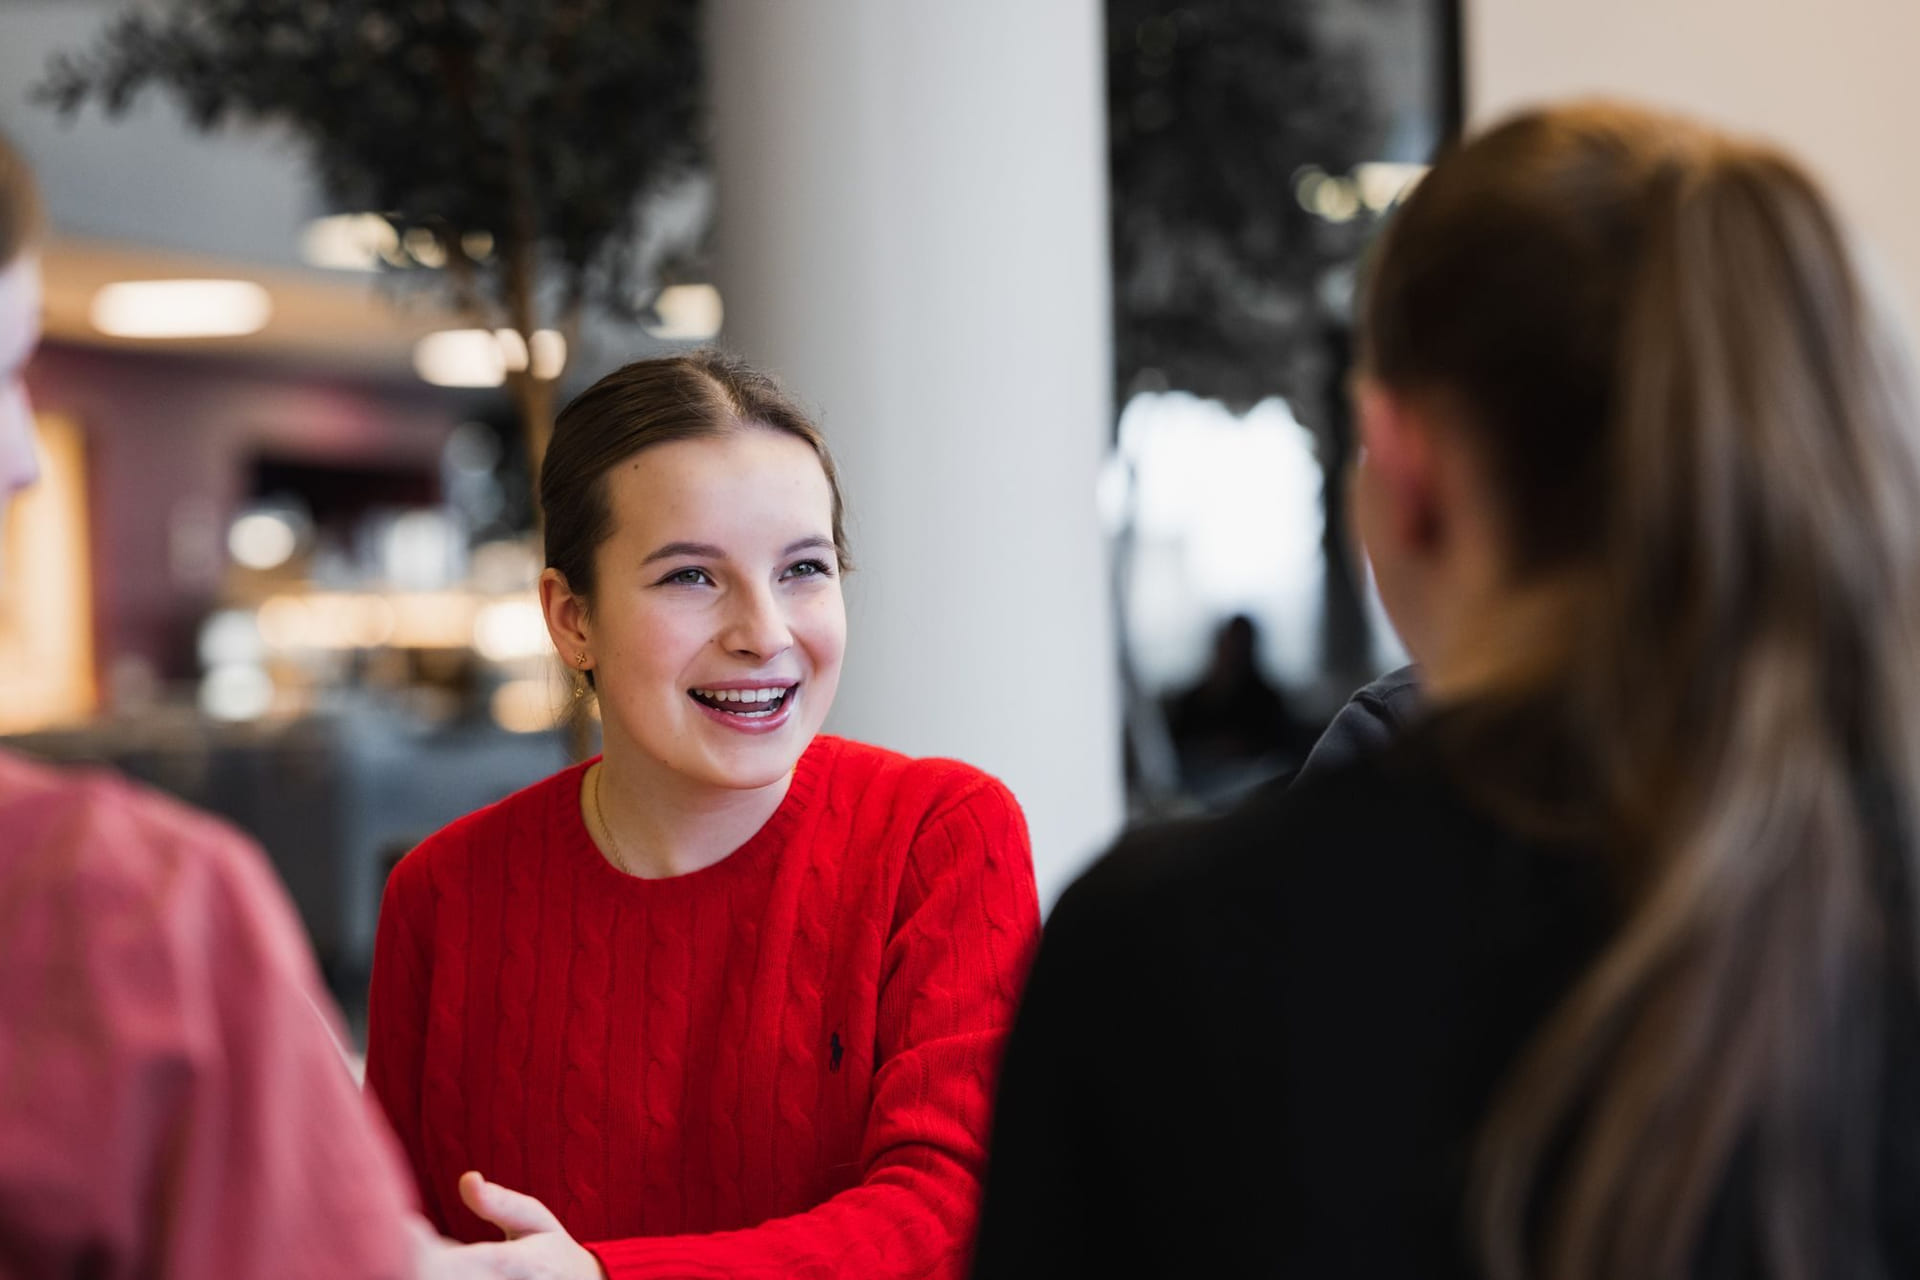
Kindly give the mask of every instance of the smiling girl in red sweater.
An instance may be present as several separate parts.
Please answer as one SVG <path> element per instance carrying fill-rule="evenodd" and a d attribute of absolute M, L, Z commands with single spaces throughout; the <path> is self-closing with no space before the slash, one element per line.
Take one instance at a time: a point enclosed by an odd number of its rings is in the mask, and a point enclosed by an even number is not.
<path fill-rule="evenodd" d="M 838 480 L 818 430 L 770 381 L 726 357 L 705 353 L 629 364 L 589 389 L 561 414 L 541 475 L 547 560 L 540 597 L 561 657 L 593 686 L 602 707 L 604 754 L 456 822 L 426 841 L 395 868 L 382 907 L 372 989 L 368 1079 L 407 1148 L 428 1214 L 447 1235 L 485 1243 L 465 1252 L 478 1273 L 595 1277 L 955 1276 L 963 1269 L 976 1215 L 992 1076 L 1039 925 L 1027 835 L 1019 807 L 1000 783 L 959 762 L 913 759 L 819 733 L 838 684 L 847 627 L 839 577 L 847 563 Z"/>

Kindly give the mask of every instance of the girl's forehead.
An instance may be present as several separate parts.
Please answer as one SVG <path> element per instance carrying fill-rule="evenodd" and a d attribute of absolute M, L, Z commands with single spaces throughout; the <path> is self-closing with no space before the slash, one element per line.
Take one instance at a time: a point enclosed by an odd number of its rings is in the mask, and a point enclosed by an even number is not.
<path fill-rule="evenodd" d="M 778 526 L 776 536 L 784 536 L 795 523 L 831 524 L 832 491 L 817 454 L 806 441 L 783 433 L 760 430 L 669 442 L 643 450 L 618 464 L 610 477 L 609 503 L 618 531 L 644 535 L 663 530 L 681 537 L 687 524 L 727 528 L 745 537 Z"/>
<path fill-rule="evenodd" d="M 824 473 L 819 457 L 811 444 L 796 435 L 763 427 L 743 426 L 712 434 L 694 436 L 648 445 L 615 464 L 615 471 L 656 472 L 679 472 L 750 466 L 769 471 L 791 470 L 800 473 Z"/>

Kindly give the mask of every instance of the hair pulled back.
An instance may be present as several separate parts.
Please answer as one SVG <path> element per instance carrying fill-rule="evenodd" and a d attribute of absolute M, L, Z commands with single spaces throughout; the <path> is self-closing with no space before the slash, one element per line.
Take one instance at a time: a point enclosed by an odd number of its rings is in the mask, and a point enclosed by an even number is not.
<path fill-rule="evenodd" d="M 1915 839 L 1920 783 L 1920 418 L 1905 350 L 1857 269 L 1835 214 L 1808 175 L 1779 152 L 1661 115 L 1599 102 L 1521 114 L 1441 158 L 1377 245 L 1361 301 L 1362 360 L 1387 387 L 1449 397 L 1493 479 L 1515 578 L 1574 571 L 1595 581 L 1564 676 L 1571 737 L 1583 744 L 1624 909 L 1621 927 L 1524 1056 L 1484 1129 L 1476 1200 L 1479 1234 L 1493 1276 L 1587 1280 L 1687 1275 L 1732 1166 L 1751 1171 L 1752 1220 L 1764 1224 L 1762 1271 L 1778 1278 L 1871 1274 L 1878 1082 L 1890 991 L 1910 989 L 1916 969 Z"/>

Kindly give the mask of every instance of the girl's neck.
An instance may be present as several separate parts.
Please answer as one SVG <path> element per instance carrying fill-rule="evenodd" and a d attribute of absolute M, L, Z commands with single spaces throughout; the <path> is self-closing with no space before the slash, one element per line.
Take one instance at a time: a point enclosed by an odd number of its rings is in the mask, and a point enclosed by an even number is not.
<path fill-rule="evenodd" d="M 1468 607 L 1459 608 L 1431 645 L 1431 652 L 1420 655 L 1423 688 L 1430 703 L 1438 705 L 1534 689 L 1561 674 L 1576 642 L 1588 588 L 1570 576 L 1483 596 Z"/>
<path fill-rule="evenodd" d="M 587 828 L 601 852 L 616 868 L 641 879 L 662 879 L 688 874 L 718 864 L 758 832 L 779 808 L 792 780 L 791 771 L 767 786 L 748 790 L 703 786 L 615 746 L 583 776 L 580 801 Z"/>

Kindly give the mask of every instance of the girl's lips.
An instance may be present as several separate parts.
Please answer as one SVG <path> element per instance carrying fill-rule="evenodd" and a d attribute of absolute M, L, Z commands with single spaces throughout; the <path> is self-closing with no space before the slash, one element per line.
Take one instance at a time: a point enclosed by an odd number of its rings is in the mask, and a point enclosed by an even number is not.
<path fill-rule="evenodd" d="M 733 731 L 750 735 L 771 733 L 784 726 L 791 717 L 793 705 L 799 696 L 799 684 L 787 686 L 787 693 L 780 699 L 778 709 L 769 714 L 744 715 L 731 711 L 723 711 L 695 696 L 689 691 L 689 699 L 709 719 Z M 772 684 L 732 683 L 702 686 L 707 689 L 757 688 L 780 687 L 778 681 Z M 756 704 L 734 703 L 729 705 L 744 709 Z"/>
<path fill-rule="evenodd" d="M 694 687 L 694 691 L 725 691 L 768 688 L 789 689 L 797 688 L 800 680 L 775 678 L 758 680 L 731 680 L 709 683 Z"/>

